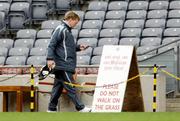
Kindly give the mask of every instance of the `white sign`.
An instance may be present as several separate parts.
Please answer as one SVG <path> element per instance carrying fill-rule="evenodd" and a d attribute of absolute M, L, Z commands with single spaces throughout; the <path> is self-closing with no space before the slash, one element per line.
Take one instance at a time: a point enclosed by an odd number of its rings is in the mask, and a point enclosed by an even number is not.
<path fill-rule="evenodd" d="M 109 46 L 104 46 L 103 49 L 98 75 L 96 85 L 93 102 L 92 107 L 92 112 L 121 112 L 122 108 L 123 101 L 124 99 L 124 95 L 128 78 L 129 71 L 133 52 L 133 46 L 121 46 L 107 45 Z"/>

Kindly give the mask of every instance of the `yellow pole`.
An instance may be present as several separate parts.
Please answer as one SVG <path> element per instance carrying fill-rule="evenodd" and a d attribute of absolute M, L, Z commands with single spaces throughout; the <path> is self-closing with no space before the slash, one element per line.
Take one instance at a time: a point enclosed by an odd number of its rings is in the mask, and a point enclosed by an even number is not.
<path fill-rule="evenodd" d="M 30 80 L 31 85 L 30 98 L 30 111 L 33 112 L 34 110 L 34 106 L 35 108 L 34 103 L 35 100 L 34 95 L 34 74 L 35 70 L 33 65 L 31 65 L 30 74 L 31 72 L 31 82 Z"/>
<path fill-rule="evenodd" d="M 153 103 L 152 108 L 153 106 L 153 112 L 156 112 L 157 105 L 156 101 L 157 91 L 157 67 L 155 63 L 154 65 L 153 71 L 154 75 L 153 86 Z"/>

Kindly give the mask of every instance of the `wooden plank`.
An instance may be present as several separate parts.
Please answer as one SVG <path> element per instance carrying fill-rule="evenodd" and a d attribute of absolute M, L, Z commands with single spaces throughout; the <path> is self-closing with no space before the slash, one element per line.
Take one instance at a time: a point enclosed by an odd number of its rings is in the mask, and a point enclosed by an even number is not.
<path fill-rule="evenodd" d="M 0 92 L 11 92 L 15 91 L 16 93 L 17 90 L 26 91 L 30 91 L 31 88 L 28 86 L 0 86 Z"/>
<path fill-rule="evenodd" d="M 9 93 L 5 92 L 3 94 L 3 112 L 7 112 L 8 111 L 8 107 L 7 102 L 8 94 Z"/>
<path fill-rule="evenodd" d="M 144 106 L 141 87 L 140 80 L 140 79 L 138 76 L 137 78 L 130 81 L 128 81 L 125 93 L 125 97 L 123 105 L 123 109 L 121 110 L 126 111 L 133 111 L 137 112 L 137 111 L 139 112 L 144 111 Z M 136 53 L 134 48 L 132 59 L 130 68 L 129 75 L 128 79 L 129 79 L 139 74 L 137 62 Z"/>
<path fill-rule="evenodd" d="M 21 91 L 17 91 L 16 94 L 16 111 L 18 112 L 22 112 L 22 108 L 23 100 L 23 92 Z"/>

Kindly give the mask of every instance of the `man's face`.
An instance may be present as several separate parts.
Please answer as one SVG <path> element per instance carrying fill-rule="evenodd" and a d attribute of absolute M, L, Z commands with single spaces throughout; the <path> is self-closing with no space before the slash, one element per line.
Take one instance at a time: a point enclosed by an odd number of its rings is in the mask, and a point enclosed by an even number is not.
<path fill-rule="evenodd" d="M 74 28 L 77 24 L 79 21 L 78 19 L 70 19 L 68 22 L 71 28 Z"/>

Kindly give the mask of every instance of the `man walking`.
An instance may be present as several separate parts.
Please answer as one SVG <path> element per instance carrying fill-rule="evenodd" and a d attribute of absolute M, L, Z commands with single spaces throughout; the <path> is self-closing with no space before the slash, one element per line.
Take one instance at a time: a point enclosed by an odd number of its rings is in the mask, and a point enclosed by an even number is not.
<path fill-rule="evenodd" d="M 76 93 L 76 88 L 70 85 L 64 83 L 64 82 L 73 83 L 76 81 L 73 78 L 73 74 L 75 73 L 76 63 L 76 51 L 82 50 L 86 49 L 87 46 L 82 45 L 78 45 L 78 46 L 75 44 L 73 36 L 71 32 L 71 29 L 76 26 L 80 19 L 78 15 L 74 12 L 70 11 L 65 14 L 64 19 L 61 25 L 58 26 L 55 30 L 51 38 L 51 40 L 48 46 L 47 63 L 49 70 L 53 69 L 53 71 L 55 75 L 54 84 L 52 89 L 50 101 L 48 107 L 48 111 L 46 112 L 53 112 L 57 111 L 58 98 L 59 98 L 62 92 L 63 88 L 65 88 L 67 92 L 68 97 L 70 98 L 75 105 L 76 110 L 80 112 L 89 112 L 92 110 L 89 108 L 85 107 L 85 105 L 81 102 Z"/>

